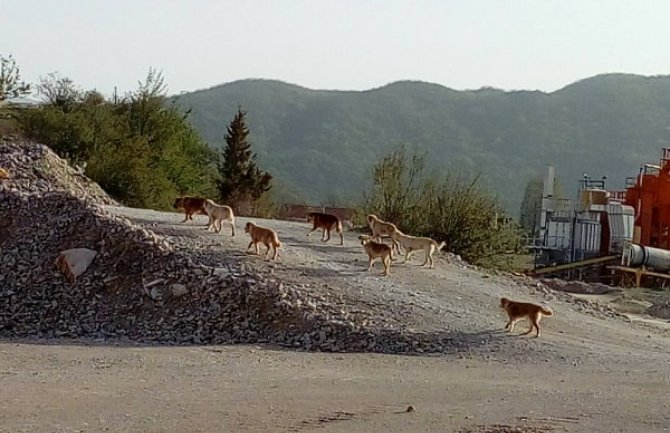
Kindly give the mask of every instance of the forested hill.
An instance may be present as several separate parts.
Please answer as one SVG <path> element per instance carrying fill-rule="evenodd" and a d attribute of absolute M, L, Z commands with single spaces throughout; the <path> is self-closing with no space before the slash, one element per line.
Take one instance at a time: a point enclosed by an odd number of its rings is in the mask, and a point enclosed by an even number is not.
<path fill-rule="evenodd" d="M 553 163 L 565 191 L 573 194 L 584 171 L 594 177 L 608 176 L 607 186 L 621 188 L 625 177 L 635 175 L 641 163 L 658 161 L 661 146 L 670 146 L 670 78 L 617 74 L 608 74 L 582 80 L 553 93 L 534 91 L 507 92 L 490 88 L 471 91 L 456 91 L 439 85 L 422 82 L 398 82 L 368 91 L 317 91 L 276 81 L 262 80 L 239 81 L 179 96 L 179 104 L 193 109 L 190 118 L 194 126 L 212 146 L 220 147 L 228 124 L 239 106 L 248 111 L 247 119 L 252 143 L 259 156 L 260 164 L 299 199 L 315 203 L 358 197 L 369 180 L 372 163 L 402 143 L 410 150 L 417 149 L 428 154 L 431 167 L 439 173 L 481 174 L 486 184 L 496 191 L 512 213 L 516 215 L 527 180 L 542 173 L 546 164 Z"/>

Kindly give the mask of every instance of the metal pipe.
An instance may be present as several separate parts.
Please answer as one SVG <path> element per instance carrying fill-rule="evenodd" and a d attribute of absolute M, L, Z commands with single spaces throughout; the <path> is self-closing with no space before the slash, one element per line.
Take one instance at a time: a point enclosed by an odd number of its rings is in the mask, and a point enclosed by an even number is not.
<path fill-rule="evenodd" d="M 662 272 L 670 270 L 670 250 L 640 245 L 631 243 L 627 243 L 625 247 L 625 252 L 622 256 L 623 266 L 636 267 L 644 266 L 655 271 Z"/>

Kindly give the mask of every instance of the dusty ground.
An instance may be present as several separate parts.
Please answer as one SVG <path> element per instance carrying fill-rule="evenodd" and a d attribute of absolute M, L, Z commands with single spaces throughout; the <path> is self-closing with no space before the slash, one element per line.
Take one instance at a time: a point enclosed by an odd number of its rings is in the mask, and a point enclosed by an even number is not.
<path fill-rule="evenodd" d="M 305 239 L 306 223 L 261 221 L 277 229 L 285 245 L 276 265 L 244 253 L 248 240 L 242 229 L 245 219 L 239 218 L 237 236 L 210 234 L 203 230 L 204 217 L 183 226 L 180 215 L 115 207 L 114 211 L 166 235 L 177 245 L 194 253 L 195 260 L 210 263 L 237 263 L 278 276 L 288 284 L 300 284 L 315 291 L 334 294 L 388 319 L 389 323 L 407 323 L 415 333 L 437 333 L 462 342 L 463 348 L 443 355 L 419 356 L 296 352 L 266 347 L 144 347 L 116 345 L 0 343 L 0 432 L 89 431 L 184 432 L 241 431 L 407 432 L 412 431 L 512 432 L 566 431 L 571 432 L 670 432 L 670 342 L 667 328 L 610 316 L 556 296 L 547 296 L 504 277 L 486 274 L 438 259 L 434 270 L 421 269 L 419 256 L 409 265 L 395 265 L 389 278 L 365 272 L 365 257 L 354 233 L 345 233 L 345 246 L 321 243 L 317 233 Z M 496 306 L 500 295 L 549 304 L 557 316 L 544 319 L 543 337 L 538 339 L 500 333 L 506 319 Z M 412 413 L 403 412 L 410 404 L 417 409 Z"/>

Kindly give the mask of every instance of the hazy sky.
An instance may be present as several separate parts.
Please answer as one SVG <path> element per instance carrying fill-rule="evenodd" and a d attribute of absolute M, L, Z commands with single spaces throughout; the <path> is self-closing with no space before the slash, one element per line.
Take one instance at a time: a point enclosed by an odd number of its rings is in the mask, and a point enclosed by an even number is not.
<path fill-rule="evenodd" d="M 356 0 L 323 1 L 319 0 L 188 0 L 0 0 L 0 55 L 14 54 L 25 80 L 35 83 L 41 75 L 56 71 L 73 79 L 80 87 L 110 93 L 116 84 L 121 92 L 134 88 L 152 66 L 162 70 L 171 93 L 200 89 L 245 78 L 277 79 L 315 89 L 365 90 L 403 79 L 429 81 L 460 90 L 490 86 L 506 89 L 536 89 L 552 91 L 583 78 L 607 72 L 626 72 L 647 75 L 670 74 L 670 0 L 444 0 L 440 1 Z"/>

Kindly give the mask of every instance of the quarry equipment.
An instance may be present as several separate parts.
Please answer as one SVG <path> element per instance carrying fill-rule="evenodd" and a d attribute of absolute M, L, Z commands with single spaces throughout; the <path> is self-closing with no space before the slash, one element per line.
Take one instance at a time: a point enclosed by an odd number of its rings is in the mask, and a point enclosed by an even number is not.
<path fill-rule="evenodd" d="M 581 181 L 577 199 L 573 200 L 554 197 L 554 179 L 555 175 L 553 166 L 548 166 L 544 181 L 544 185 L 540 216 L 540 245 L 535 248 L 535 274 L 541 274 L 555 272 L 563 272 L 588 266 L 600 265 L 614 261 L 622 254 L 625 245 L 632 240 L 633 234 L 634 208 L 611 196 L 605 188 L 605 179 L 592 180 L 587 174 Z"/>

